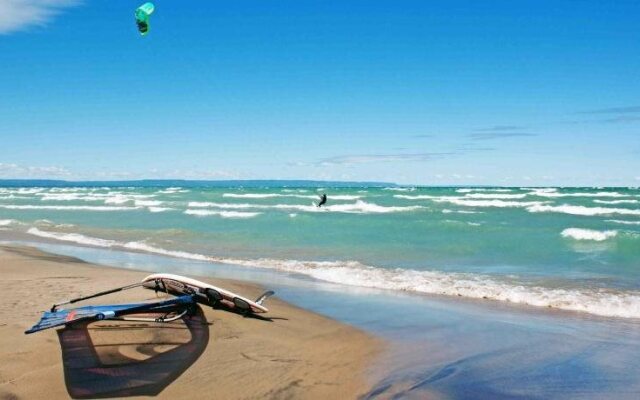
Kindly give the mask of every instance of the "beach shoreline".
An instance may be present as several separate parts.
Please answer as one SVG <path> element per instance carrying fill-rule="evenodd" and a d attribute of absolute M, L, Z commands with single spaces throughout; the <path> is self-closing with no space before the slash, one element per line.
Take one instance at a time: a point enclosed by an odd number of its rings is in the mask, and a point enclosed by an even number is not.
<path fill-rule="evenodd" d="M 269 300 L 271 323 L 203 307 L 202 319 L 207 323 L 192 327 L 181 323 L 159 328 L 156 323 L 140 326 L 125 322 L 106 322 L 89 324 L 85 329 L 71 329 L 65 334 L 51 330 L 27 336 L 22 333 L 39 319 L 40 313 L 56 301 L 77 295 L 90 293 L 138 281 L 149 273 L 141 271 L 126 270 L 87 263 L 76 258 L 47 253 L 31 247 L 3 244 L 0 248 L 0 268 L 6 286 L 0 295 L 0 395 L 4 398 L 82 398 L 99 397 L 101 389 L 110 397 L 142 395 L 157 395 L 161 398 L 174 395 L 214 393 L 220 398 L 318 398 L 322 397 L 357 398 L 368 392 L 374 383 L 367 380 L 368 370 L 385 347 L 384 342 L 355 328 L 292 305 L 276 298 Z M 174 361 L 153 367 L 161 369 L 153 376 L 143 375 L 117 379 L 117 388 L 89 384 L 91 377 L 85 370 L 100 368 L 116 373 L 120 366 L 152 366 L 154 358 L 162 358 L 164 353 L 172 355 Z M 78 359 L 68 358 L 73 349 L 66 348 L 75 338 L 66 336 L 86 334 L 95 348 L 95 360 L 81 358 L 82 369 L 77 367 Z M 262 289 L 257 285 L 224 279 L 214 279 L 216 284 L 254 298 Z M 110 297 L 98 299 L 97 303 L 136 301 L 153 298 L 149 292 L 133 290 Z M 95 393 L 82 392 L 90 387 Z"/>

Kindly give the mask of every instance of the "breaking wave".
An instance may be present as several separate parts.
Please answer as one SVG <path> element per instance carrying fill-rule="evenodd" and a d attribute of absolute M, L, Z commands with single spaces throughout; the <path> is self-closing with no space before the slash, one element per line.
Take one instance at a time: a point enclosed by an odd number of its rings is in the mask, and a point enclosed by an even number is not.
<path fill-rule="evenodd" d="M 564 204 L 564 205 L 555 206 L 538 204 L 527 208 L 527 211 L 532 212 L 549 212 L 562 213 L 574 215 L 590 216 L 619 214 L 620 215 L 640 215 L 640 210 L 620 208 L 590 207 Z"/>
<path fill-rule="evenodd" d="M 244 198 L 251 199 L 274 198 L 291 198 L 314 199 L 320 198 L 316 195 L 287 194 L 275 193 L 246 193 L 242 194 L 230 193 L 224 193 L 221 197 L 232 198 Z M 360 195 L 332 195 L 327 197 L 331 200 L 356 200 L 364 197 Z"/>
<path fill-rule="evenodd" d="M 496 207 L 500 208 L 513 207 L 527 207 L 544 204 L 544 202 L 536 201 L 526 202 L 501 200 L 501 198 L 487 197 L 476 198 L 464 196 L 443 196 L 421 195 L 393 195 L 397 198 L 412 200 L 429 200 L 440 203 L 444 202 L 467 207 Z M 496 195 L 499 196 L 506 196 L 504 195 Z"/>
<path fill-rule="evenodd" d="M 618 204 L 636 204 L 640 203 L 640 201 L 632 199 L 620 200 L 599 200 L 597 199 L 593 201 L 596 202 L 594 203 L 613 205 Z"/>
<path fill-rule="evenodd" d="M 49 210 L 72 211 L 121 211 L 138 210 L 140 207 L 114 206 L 77 206 L 73 205 L 65 206 L 34 205 L 33 205 L 0 205 L 0 208 L 16 210 Z"/>
<path fill-rule="evenodd" d="M 159 207 L 152 206 L 148 207 L 148 210 L 153 213 L 157 213 L 169 211 L 174 210 L 173 208 L 163 207 Z"/>
<path fill-rule="evenodd" d="M 224 218 L 250 218 L 255 217 L 261 214 L 260 212 L 251 212 L 229 211 L 221 211 L 209 210 L 197 209 L 195 210 L 189 209 L 185 211 L 184 210 L 184 214 L 198 216 L 220 216 Z"/>
<path fill-rule="evenodd" d="M 554 188 L 547 188 L 543 189 L 533 189 L 530 195 L 542 197 L 552 198 L 571 197 L 611 197 L 615 198 L 620 197 L 629 197 L 629 195 L 616 192 L 587 192 L 565 193 L 559 192 Z"/>
<path fill-rule="evenodd" d="M 313 212 L 333 212 L 362 214 L 373 213 L 386 213 L 414 211 L 425 207 L 419 206 L 383 206 L 358 200 L 354 203 L 326 205 L 320 208 L 314 205 L 284 204 L 267 205 L 261 204 L 239 203 L 194 202 L 188 202 L 189 207 L 203 208 L 240 209 L 274 209 L 294 211 Z"/>
<path fill-rule="evenodd" d="M 513 189 L 503 188 L 461 188 L 456 190 L 456 192 L 461 193 L 482 192 L 511 192 L 512 190 Z"/>
<path fill-rule="evenodd" d="M 444 199 L 433 200 L 439 202 L 447 202 L 458 205 L 462 206 L 473 207 L 496 207 L 500 208 L 523 207 L 529 207 L 543 204 L 540 202 L 528 202 L 508 201 L 495 199 L 493 200 L 473 200 L 462 198 L 442 198 Z"/>
<path fill-rule="evenodd" d="M 305 275 L 322 281 L 353 286 L 429 294 L 463 297 L 473 299 L 486 299 L 526 305 L 582 312 L 609 317 L 640 318 L 640 291 L 621 291 L 599 288 L 551 288 L 499 280 L 491 276 L 467 273 L 448 273 L 433 271 L 422 271 L 403 269 L 389 269 L 365 265 L 356 261 L 308 261 L 271 259 L 265 258 L 250 260 L 218 257 L 180 251 L 168 250 L 142 242 L 124 242 L 90 237 L 74 233 L 62 233 L 43 231 L 33 227 L 27 232 L 36 236 L 91 246 L 134 250 L 193 260 L 221 263 L 276 270 L 284 272 Z"/>
<path fill-rule="evenodd" d="M 566 238 L 571 238 L 577 240 L 602 241 L 604 241 L 610 238 L 616 237 L 619 231 L 613 230 L 601 231 L 588 229 L 576 228 L 567 228 L 561 232 L 561 235 Z"/>
<path fill-rule="evenodd" d="M 465 198 L 482 199 L 522 199 L 528 195 L 524 193 L 520 194 L 495 193 L 494 193 L 469 193 L 464 196 Z"/>
<path fill-rule="evenodd" d="M 610 222 L 619 224 L 628 225 L 640 225 L 640 221 L 635 221 L 617 220 L 605 220 L 606 222 Z"/>
<path fill-rule="evenodd" d="M 416 190 L 416 188 L 414 187 L 389 187 L 387 188 L 383 188 L 383 190 L 392 191 L 407 192 L 411 192 Z"/>

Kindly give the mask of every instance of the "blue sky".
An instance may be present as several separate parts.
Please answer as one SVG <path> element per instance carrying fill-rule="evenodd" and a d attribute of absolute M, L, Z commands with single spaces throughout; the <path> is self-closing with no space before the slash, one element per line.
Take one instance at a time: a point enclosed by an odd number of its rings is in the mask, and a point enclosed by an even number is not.
<path fill-rule="evenodd" d="M 419 184 L 574 185 L 640 185 L 640 3 L 636 1 L 439 1 L 219 1 L 157 0 L 148 37 L 138 36 L 132 14 L 141 1 L 0 0 L 0 178 L 127 179 L 150 178 L 228 179 L 305 179 L 372 180 Z"/>

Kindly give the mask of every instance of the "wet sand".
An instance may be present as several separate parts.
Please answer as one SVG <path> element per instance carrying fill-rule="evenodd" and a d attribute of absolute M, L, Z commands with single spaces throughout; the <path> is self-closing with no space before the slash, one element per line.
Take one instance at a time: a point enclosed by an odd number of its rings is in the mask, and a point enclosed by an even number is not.
<path fill-rule="evenodd" d="M 131 397 L 143 396 L 241 399 L 264 398 L 356 398 L 372 390 L 366 375 L 384 347 L 383 342 L 357 329 L 273 298 L 268 301 L 270 321 L 253 318 L 205 307 L 194 318 L 163 324 L 142 322 L 108 321 L 80 324 L 72 329 L 49 330 L 29 335 L 22 333 L 39 319 L 40 313 L 54 302 L 139 281 L 149 273 L 92 265 L 75 258 L 46 253 L 33 248 L 20 246 L 0 246 L 0 271 L 5 288 L 0 294 L 0 398 L 9 399 Z M 154 293 L 140 288 L 82 303 L 104 304 L 155 299 Z M 256 285 L 222 279 L 200 278 L 252 298 L 264 290 Z"/>

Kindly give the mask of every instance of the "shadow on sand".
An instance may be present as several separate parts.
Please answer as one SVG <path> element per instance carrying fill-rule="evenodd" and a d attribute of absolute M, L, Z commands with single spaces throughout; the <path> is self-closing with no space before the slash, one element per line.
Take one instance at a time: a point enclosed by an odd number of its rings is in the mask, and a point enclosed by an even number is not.
<path fill-rule="evenodd" d="M 79 324 L 57 332 L 61 346 L 66 387 L 70 396 L 75 399 L 139 396 L 156 396 L 192 365 L 203 353 L 209 341 L 209 325 L 201 309 L 198 306 L 195 315 L 170 323 L 151 323 L 108 321 L 90 324 Z"/>

